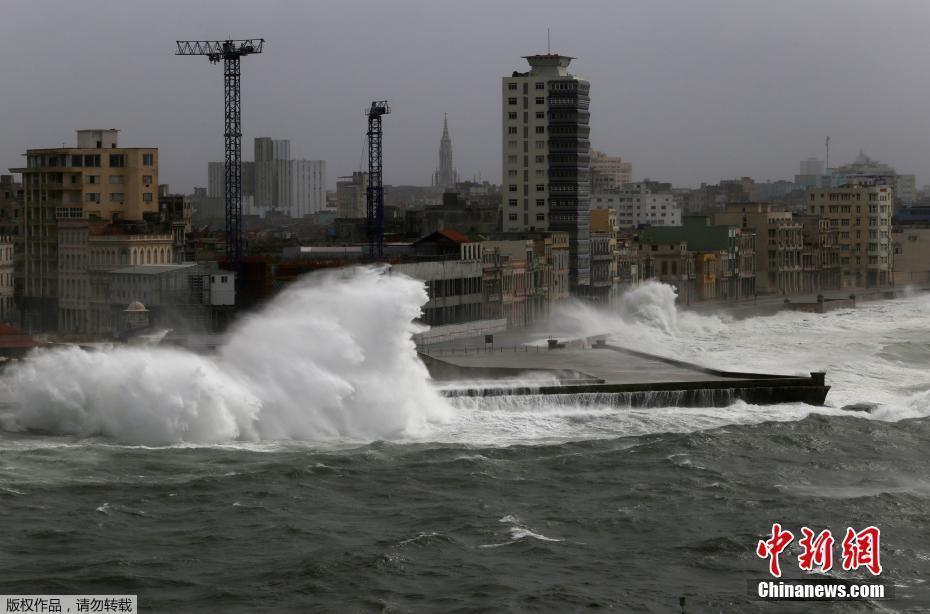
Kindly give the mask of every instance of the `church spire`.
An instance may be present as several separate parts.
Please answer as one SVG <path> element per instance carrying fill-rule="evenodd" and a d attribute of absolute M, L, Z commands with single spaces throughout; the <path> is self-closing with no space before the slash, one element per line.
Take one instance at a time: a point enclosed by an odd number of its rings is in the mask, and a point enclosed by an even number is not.
<path fill-rule="evenodd" d="M 434 186 L 446 190 L 454 187 L 457 180 L 457 174 L 454 168 L 453 161 L 452 142 L 449 134 L 447 114 L 444 112 L 443 133 L 440 143 L 439 154 L 439 166 L 434 174 L 433 181 Z"/>

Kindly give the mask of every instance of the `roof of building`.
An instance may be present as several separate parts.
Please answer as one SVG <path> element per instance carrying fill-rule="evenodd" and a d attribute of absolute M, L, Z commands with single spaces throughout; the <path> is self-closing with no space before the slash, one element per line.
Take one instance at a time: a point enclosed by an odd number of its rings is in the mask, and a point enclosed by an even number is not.
<path fill-rule="evenodd" d="M 196 263 L 185 263 L 181 264 L 145 265 L 137 265 L 114 270 L 113 274 L 157 275 L 182 270 L 194 268 L 200 266 Z"/>
<path fill-rule="evenodd" d="M 642 230 L 640 234 L 641 242 L 650 243 L 677 243 L 685 241 L 689 250 L 700 252 L 726 250 L 729 246 L 729 226 L 720 225 L 714 226 L 709 225 L 706 216 L 685 216 L 683 226 L 648 227 Z"/>
<path fill-rule="evenodd" d="M 456 243 L 466 243 L 471 241 L 469 237 L 452 229 L 448 229 L 444 228 L 433 232 L 418 239 L 412 245 L 418 245 L 423 243 L 436 242 L 444 239 Z"/>

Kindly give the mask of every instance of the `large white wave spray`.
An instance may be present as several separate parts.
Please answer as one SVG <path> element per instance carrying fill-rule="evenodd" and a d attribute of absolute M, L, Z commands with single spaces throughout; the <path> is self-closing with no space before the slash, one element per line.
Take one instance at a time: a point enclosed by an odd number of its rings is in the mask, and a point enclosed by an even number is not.
<path fill-rule="evenodd" d="M 416 357 L 412 334 L 420 329 L 413 321 L 427 298 L 423 283 L 367 267 L 309 276 L 274 299 L 262 312 L 245 319 L 231 334 L 217 356 L 202 356 L 180 349 L 119 347 L 110 350 L 86 352 L 76 347 L 43 352 L 9 370 L 0 383 L 0 394 L 11 408 L 0 414 L 0 427 L 6 430 L 33 430 L 82 436 L 103 435 L 126 443 L 165 444 L 184 442 L 211 443 L 239 440 L 291 439 L 320 441 L 338 438 L 367 440 L 415 435 L 447 417 L 448 406 L 431 386 L 426 369 Z"/>
<path fill-rule="evenodd" d="M 570 337 L 577 337 L 608 334 L 618 343 L 630 348 L 661 354 L 670 352 L 669 342 L 673 339 L 693 338 L 697 335 L 717 333 L 727 325 L 717 316 L 706 316 L 679 310 L 676 304 L 676 294 L 673 287 L 659 282 L 647 281 L 622 295 L 617 303 L 608 307 L 598 307 L 576 301 L 566 303 L 555 310 L 550 325 L 552 334 Z"/>

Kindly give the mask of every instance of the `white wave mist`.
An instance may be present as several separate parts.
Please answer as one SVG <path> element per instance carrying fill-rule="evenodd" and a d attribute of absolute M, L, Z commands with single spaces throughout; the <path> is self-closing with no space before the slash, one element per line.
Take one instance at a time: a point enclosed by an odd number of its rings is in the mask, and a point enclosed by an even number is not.
<path fill-rule="evenodd" d="M 230 334 L 216 356 L 198 355 L 185 350 L 157 347 L 122 347 L 92 352 L 73 347 L 40 352 L 8 371 L 0 382 L 0 397 L 10 407 L 0 413 L 0 428 L 10 431 L 35 431 L 82 436 L 103 436 L 133 444 L 211 443 L 286 439 L 316 441 L 339 439 L 364 440 L 417 436 L 448 417 L 449 407 L 431 385 L 427 371 L 416 356 L 412 335 L 422 328 L 413 322 L 427 298 L 423 283 L 368 267 L 310 275 L 278 295 L 262 312 L 246 317 Z"/>
<path fill-rule="evenodd" d="M 698 314 L 679 310 L 676 304 L 676 291 L 671 285 L 653 281 L 647 281 L 620 296 L 617 304 L 601 307 L 575 301 L 571 301 L 555 309 L 550 326 L 551 334 L 568 337 L 582 337 L 607 334 L 615 341 L 629 348 L 661 354 L 671 353 L 670 340 L 715 333 L 725 327 L 726 323 L 719 316 Z"/>

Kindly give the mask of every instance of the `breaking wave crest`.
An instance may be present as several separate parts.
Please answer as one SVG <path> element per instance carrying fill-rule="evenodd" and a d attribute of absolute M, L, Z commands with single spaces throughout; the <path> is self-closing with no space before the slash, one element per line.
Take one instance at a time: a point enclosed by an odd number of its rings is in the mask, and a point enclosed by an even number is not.
<path fill-rule="evenodd" d="M 615 340 L 628 347 L 662 354 L 671 339 L 686 339 L 701 335 L 714 333 L 724 328 L 727 324 L 717 315 L 705 315 L 679 310 L 676 304 L 676 291 L 671 285 L 653 281 L 647 281 L 623 294 L 615 305 L 600 307 L 575 301 L 571 301 L 555 310 L 552 325 L 559 333 L 572 337 L 608 334 Z"/>
<path fill-rule="evenodd" d="M 9 431 L 35 431 L 82 436 L 102 436 L 133 444 L 209 443 L 279 439 L 312 440 L 393 438 L 419 434 L 447 417 L 448 406 L 431 385 L 425 367 L 417 360 L 412 335 L 420 327 L 413 322 L 427 298 L 423 284 L 407 277 L 385 274 L 371 267 L 311 275 L 278 296 L 261 312 L 246 318 L 232 331 L 216 356 L 205 356 L 179 349 L 156 347 L 119 347 L 95 352 L 72 347 L 42 352 L 10 369 L 0 383 L 0 396 L 9 406 L 0 412 L 0 428 Z"/>

